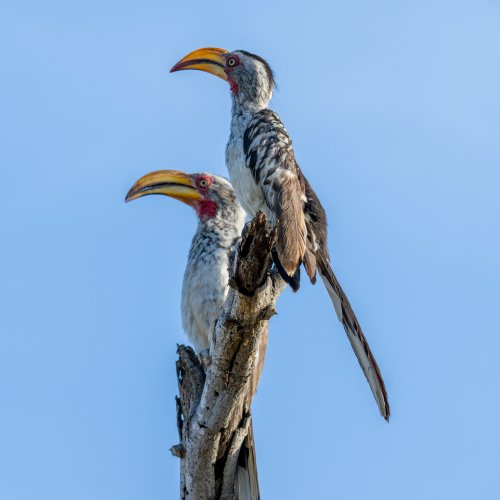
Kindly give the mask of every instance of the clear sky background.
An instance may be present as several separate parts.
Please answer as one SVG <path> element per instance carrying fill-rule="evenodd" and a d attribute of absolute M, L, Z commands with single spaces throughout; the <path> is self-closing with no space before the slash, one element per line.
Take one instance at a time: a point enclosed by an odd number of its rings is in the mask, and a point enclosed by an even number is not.
<path fill-rule="evenodd" d="M 304 285 L 296 296 L 287 290 L 278 301 L 279 316 L 272 318 L 267 362 L 253 411 L 263 499 L 500 499 L 500 372 L 499 267 L 500 246 L 500 4 L 497 0 L 305 2 L 30 1 L 3 0 L 0 9 L 1 276 L 0 393 L 0 499 L 7 500 L 148 500 L 177 498 L 178 462 L 168 451 L 178 441 L 174 407 L 176 343 L 184 342 L 180 318 L 180 291 L 187 252 L 196 221 L 191 209 L 171 199 L 153 196 L 125 206 L 123 197 L 136 178 L 154 169 L 169 168 L 225 174 L 224 157 L 230 114 L 229 89 L 219 78 L 197 72 L 168 73 L 169 68 L 189 51 L 206 46 L 245 49 L 264 56 L 275 70 L 279 89 L 272 102 L 294 140 L 297 159 L 329 212 L 332 261 L 364 328 L 384 374 L 392 406 L 392 422 L 384 423 L 322 285 Z"/>

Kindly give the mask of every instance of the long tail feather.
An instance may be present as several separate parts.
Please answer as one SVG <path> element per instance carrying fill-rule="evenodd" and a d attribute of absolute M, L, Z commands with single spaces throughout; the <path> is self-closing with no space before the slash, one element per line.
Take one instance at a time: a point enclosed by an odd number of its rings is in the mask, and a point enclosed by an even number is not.
<path fill-rule="evenodd" d="M 258 478 L 253 430 L 251 422 L 250 425 L 247 436 L 244 441 L 242 446 L 240 452 L 236 474 L 236 491 L 238 500 L 260 500 L 260 496 Z"/>
<path fill-rule="evenodd" d="M 260 496 L 254 437 L 252 423 L 250 423 L 249 430 L 241 448 L 238 460 L 238 467 L 236 472 L 235 489 L 238 495 L 238 500 L 259 500 Z M 268 325 L 265 325 L 259 345 L 258 360 L 254 372 L 249 382 L 248 391 L 245 401 L 246 408 L 250 408 L 252 400 L 257 390 L 258 383 L 263 369 L 268 340 Z"/>
<path fill-rule="evenodd" d="M 349 340 L 367 380 L 369 384 L 382 416 L 388 421 L 390 417 L 390 408 L 386 388 L 378 365 L 371 351 L 366 338 L 364 334 L 346 295 L 331 268 L 330 264 L 322 259 L 319 263 L 319 271 L 332 302 L 339 320 L 343 325 Z"/>

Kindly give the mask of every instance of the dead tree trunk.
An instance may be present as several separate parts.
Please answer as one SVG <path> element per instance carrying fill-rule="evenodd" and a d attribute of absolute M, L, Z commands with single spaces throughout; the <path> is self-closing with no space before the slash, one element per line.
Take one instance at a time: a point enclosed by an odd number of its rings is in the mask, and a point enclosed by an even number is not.
<path fill-rule="evenodd" d="M 217 324 L 208 354 L 199 358 L 191 348 L 179 345 L 177 367 L 179 394 L 177 401 L 178 424 L 180 443 L 172 448 L 172 453 L 180 458 L 180 499 L 204 500 L 220 499 L 257 500 L 259 496 L 255 462 L 251 485 L 242 486 L 242 480 L 237 467 L 243 456 L 242 445 L 246 444 L 255 458 L 251 426 L 250 403 L 253 396 L 262 337 L 267 331 L 268 320 L 275 314 L 275 301 L 286 285 L 276 273 L 270 272 L 272 262 L 271 251 L 275 235 L 269 228 L 264 215 L 260 212 L 245 229 L 230 270 L 230 287 L 221 318 Z"/>

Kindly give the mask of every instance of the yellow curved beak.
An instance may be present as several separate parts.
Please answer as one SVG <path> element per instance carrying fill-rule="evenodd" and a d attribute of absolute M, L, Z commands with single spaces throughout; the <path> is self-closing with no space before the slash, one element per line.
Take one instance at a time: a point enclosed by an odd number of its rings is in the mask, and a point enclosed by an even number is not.
<path fill-rule="evenodd" d="M 174 170 L 158 170 L 145 175 L 135 182 L 135 183 L 126 195 L 125 203 L 147 195 L 157 194 L 169 196 L 179 200 L 189 205 L 193 205 L 194 202 L 204 198 L 197 190 L 191 176 L 183 172 Z"/>
<path fill-rule="evenodd" d="M 227 75 L 224 69 L 225 67 L 225 56 L 229 51 L 219 48 L 201 48 L 190 53 L 178 62 L 171 68 L 170 72 L 174 72 L 188 69 L 204 71 L 212 74 L 224 80 L 227 80 Z"/>

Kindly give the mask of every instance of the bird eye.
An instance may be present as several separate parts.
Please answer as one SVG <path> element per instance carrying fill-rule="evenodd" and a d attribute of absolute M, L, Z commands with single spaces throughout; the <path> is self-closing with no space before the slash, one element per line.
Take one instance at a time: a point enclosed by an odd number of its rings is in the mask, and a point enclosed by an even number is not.
<path fill-rule="evenodd" d="M 230 68 L 231 67 L 237 66 L 236 65 L 237 62 L 235 58 L 230 58 L 227 60 L 227 64 Z"/>
<path fill-rule="evenodd" d="M 200 179 L 198 183 L 200 187 L 204 187 L 203 188 L 208 186 L 208 181 L 205 179 Z"/>

